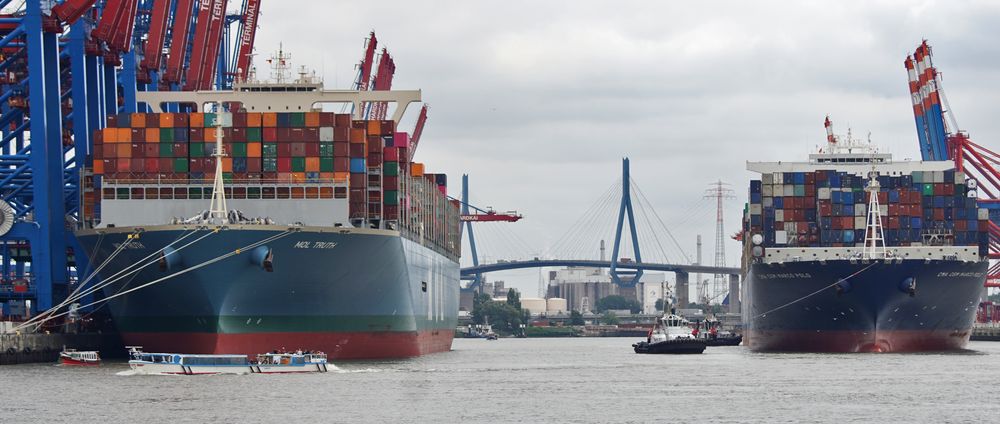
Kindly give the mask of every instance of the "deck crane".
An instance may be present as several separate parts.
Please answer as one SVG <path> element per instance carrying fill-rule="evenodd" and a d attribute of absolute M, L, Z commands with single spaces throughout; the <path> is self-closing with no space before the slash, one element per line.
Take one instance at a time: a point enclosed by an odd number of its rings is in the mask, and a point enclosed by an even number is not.
<path fill-rule="evenodd" d="M 376 75 L 374 79 L 372 89 L 377 91 L 390 90 L 395 69 L 394 61 L 385 48 L 383 48 L 379 61 Z M 369 119 L 376 120 L 384 120 L 387 112 L 388 102 L 375 102 L 371 108 Z"/>
<path fill-rule="evenodd" d="M 904 65 L 908 72 L 909 84 L 921 153 L 923 160 L 953 160 L 957 171 L 963 172 L 975 182 L 979 196 L 979 206 L 989 210 L 989 259 L 1000 259 L 1000 226 L 996 225 L 1000 218 L 995 211 L 1000 211 L 1000 154 L 972 141 L 967 132 L 961 130 L 948 103 L 941 85 L 941 76 L 932 61 L 932 49 L 924 39 L 912 55 L 907 56 Z M 986 287 L 1000 287 L 1000 261 L 989 268 Z M 949 119 L 943 119 L 946 113 Z"/>

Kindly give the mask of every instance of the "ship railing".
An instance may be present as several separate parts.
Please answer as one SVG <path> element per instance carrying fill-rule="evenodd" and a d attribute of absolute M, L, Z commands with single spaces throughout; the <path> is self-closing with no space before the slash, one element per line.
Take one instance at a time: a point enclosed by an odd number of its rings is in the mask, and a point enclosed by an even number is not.
<path fill-rule="evenodd" d="M 348 199 L 348 182 L 336 180 L 293 181 L 270 180 L 234 180 L 226 182 L 225 197 L 231 199 Z M 104 181 L 101 187 L 101 199 L 106 200 L 190 200 L 211 199 L 213 182 L 182 180 L 147 180 L 117 179 Z"/>

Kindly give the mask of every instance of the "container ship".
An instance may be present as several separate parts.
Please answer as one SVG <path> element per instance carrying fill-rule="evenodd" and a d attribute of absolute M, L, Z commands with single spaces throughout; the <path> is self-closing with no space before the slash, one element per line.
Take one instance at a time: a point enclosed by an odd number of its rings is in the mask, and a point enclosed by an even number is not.
<path fill-rule="evenodd" d="M 407 104 L 419 100 L 419 91 L 370 92 L 322 90 L 322 83 L 304 76 L 295 81 L 235 84 L 232 91 L 140 93 L 140 99 L 155 110 L 161 104 L 223 105 L 233 113 L 137 113 L 112 115 L 104 129 L 96 132 L 90 174 L 86 175 L 81 203 L 87 222 L 75 234 L 97 269 L 110 312 L 125 343 L 154 351 L 248 354 L 296 349 L 326 352 L 331 358 L 354 359 L 405 357 L 450 350 L 459 307 L 459 204 L 447 197 L 447 176 L 424 172 L 424 165 L 412 162 L 409 135 L 395 128 Z M 346 102 L 363 111 L 365 96 L 398 103 L 392 120 L 363 120 L 360 114 L 327 113 L 313 108 L 327 102 Z"/>
<path fill-rule="evenodd" d="M 748 162 L 747 169 L 761 175 L 750 183 L 748 204 L 744 214 L 743 242 L 745 343 L 755 351 L 848 352 L 899 352 L 955 350 L 964 348 L 968 342 L 988 269 L 988 211 L 977 207 L 976 181 L 955 170 L 953 161 L 895 161 L 890 154 L 878 152 L 871 144 L 834 136 L 827 117 L 827 146 L 801 162 Z"/>

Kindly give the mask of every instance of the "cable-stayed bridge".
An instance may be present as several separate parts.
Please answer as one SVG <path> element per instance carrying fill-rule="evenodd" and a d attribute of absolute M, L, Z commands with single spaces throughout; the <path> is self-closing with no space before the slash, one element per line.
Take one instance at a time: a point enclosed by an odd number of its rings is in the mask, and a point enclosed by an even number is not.
<path fill-rule="evenodd" d="M 630 174 L 628 158 L 623 160 L 622 177 L 608 188 L 554 244 L 542 253 L 532 247 L 504 224 L 483 225 L 474 215 L 465 220 L 463 231 L 469 235 L 468 251 L 472 264 L 461 269 L 462 279 L 470 282 L 465 290 L 476 290 L 481 287 L 484 273 L 534 268 L 565 267 L 607 268 L 611 282 L 621 287 L 633 287 L 640 281 L 645 271 L 675 273 L 677 305 L 685 308 L 689 302 L 689 290 L 692 274 L 708 278 L 695 278 L 698 302 L 720 302 L 727 298 L 731 312 L 738 312 L 740 268 L 700 264 L 698 259 L 693 259 L 672 234 Z M 709 215 L 716 202 L 694 202 L 676 225 L 688 226 Z M 463 178 L 463 206 L 470 203 L 467 178 Z M 493 250 L 508 252 L 507 256 L 488 256 L 483 254 Z M 612 239 L 608 258 L 605 244 L 607 240 Z M 484 245 L 498 248 L 484 250 Z M 728 281 L 722 286 L 714 281 Z"/>

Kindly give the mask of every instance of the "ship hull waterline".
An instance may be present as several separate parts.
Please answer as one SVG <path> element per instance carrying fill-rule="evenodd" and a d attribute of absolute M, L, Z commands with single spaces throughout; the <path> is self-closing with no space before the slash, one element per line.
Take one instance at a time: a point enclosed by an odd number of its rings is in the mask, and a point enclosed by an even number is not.
<path fill-rule="evenodd" d="M 413 242 L 392 231 L 343 229 L 326 227 L 232 226 L 216 232 L 209 228 L 177 226 L 144 227 L 136 240 L 126 239 L 135 229 L 125 227 L 77 232 L 78 239 L 98 265 L 107 259 L 121 243 L 128 243 L 99 274 L 104 280 L 133 264 L 146 265 L 137 273 L 107 286 L 103 291 L 105 298 L 166 277 L 161 281 L 108 301 L 108 306 L 125 343 L 151 350 L 210 354 L 255 354 L 277 350 L 320 350 L 333 359 L 403 358 L 450 350 L 457 319 L 459 290 L 457 262 L 428 247 Z M 239 249 L 239 254 L 199 267 L 209 261 Z M 270 253 L 270 272 L 261 262 Z M 164 257 L 156 253 L 170 244 Z M 268 242 L 252 248 L 246 248 L 269 238 Z M 153 253 L 153 259 L 140 262 Z"/>

